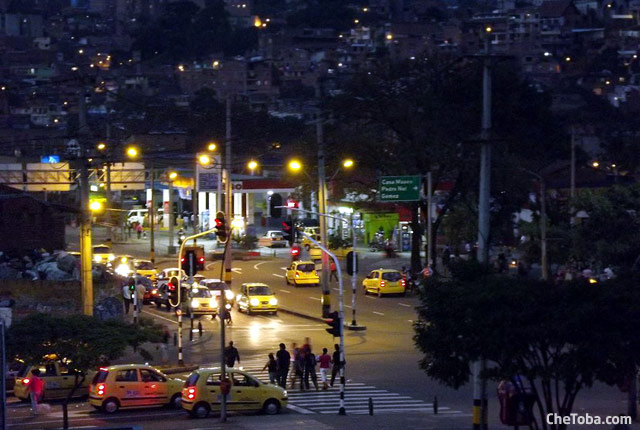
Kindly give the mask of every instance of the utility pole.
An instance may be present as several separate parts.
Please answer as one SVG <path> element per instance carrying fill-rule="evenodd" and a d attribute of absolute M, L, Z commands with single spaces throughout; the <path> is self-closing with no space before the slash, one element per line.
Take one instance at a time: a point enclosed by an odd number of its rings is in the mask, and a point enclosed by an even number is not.
<path fill-rule="evenodd" d="M 169 206 L 169 214 L 168 212 L 169 220 L 169 237 L 168 254 L 173 255 L 176 251 L 174 243 L 174 222 L 175 220 L 173 208 L 173 180 L 167 176 L 168 182 Z"/>
<path fill-rule="evenodd" d="M 544 178 L 541 175 L 539 178 L 540 188 L 540 192 L 541 218 L 540 222 L 541 244 L 541 261 L 542 279 L 546 281 L 548 278 L 547 246 L 547 226 L 546 203 L 546 186 Z"/>
<path fill-rule="evenodd" d="M 79 97 L 79 136 L 81 152 L 80 157 L 81 168 L 80 171 L 80 201 L 81 231 L 80 237 L 81 259 L 82 308 L 84 315 L 93 315 L 93 294 L 92 271 L 92 246 L 91 215 L 89 205 L 89 184 L 88 177 L 87 138 L 86 107 L 85 102 L 85 89 L 84 80 L 82 80 Z"/>
<path fill-rule="evenodd" d="M 479 198 L 478 210 L 479 214 L 478 223 L 478 241 L 477 258 L 479 263 L 484 264 L 488 263 L 490 223 L 490 187 L 491 165 L 491 146 L 490 142 L 491 116 L 491 47 L 490 36 L 492 29 L 488 26 L 485 30 L 485 49 L 483 65 L 483 102 L 481 138 L 482 142 L 480 159 Z M 487 407 L 486 380 L 481 375 L 486 367 L 486 361 L 482 359 L 474 364 L 473 374 L 474 378 L 473 421 L 473 430 L 487 429 Z"/>
<path fill-rule="evenodd" d="M 575 152 L 576 150 L 575 127 L 571 127 L 571 155 L 570 178 L 570 199 L 571 203 L 570 210 L 570 224 L 573 225 L 575 221 L 574 216 L 574 209 L 573 204 L 575 197 L 575 191 L 576 169 L 576 156 Z"/>
<path fill-rule="evenodd" d="M 229 94 L 227 94 L 226 101 L 226 123 L 225 146 L 225 154 L 226 178 L 225 184 L 226 198 L 226 215 L 227 223 L 232 224 L 234 214 L 233 205 L 233 199 L 231 179 L 232 158 L 231 147 L 231 99 Z M 232 251 L 231 247 L 225 245 L 224 262 L 225 275 L 223 280 L 229 285 L 231 285 L 232 279 Z M 232 240 L 228 236 L 227 241 Z"/>
<path fill-rule="evenodd" d="M 105 179 L 106 187 L 106 211 L 107 237 L 107 241 L 110 245 L 113 240 L 113 236 L 111 206 L 112 197 L 111 192 L 111 164 L 108 154 L 106 158 L 106 181 Z M 104 151 L 107 155 L 111 150 L 110 143 L 110 134 L 111 130 L 109 117 L 107 117 L 106 132 L 106 147 Z"/>
<path fill-rule="evenodd" d="M 155 185 L 155 169 L 154 162 L 152 159 L 150 162 L 150 186 L 151 192 L 150 205 L 148 209 L 149 218 L 150 234 L 150 259 L 151 263 L 155 266 L 155 204 L 155 195 L 154 191 Z"/>
<path fill-rule="evenodd" d="M 325 159 L 322 109 L 320 104 L 322 93 L 320 79 L 316 84 L 316 97 L 317 101 L 316 120 L 316 133 L 318 152 L 318 179 L 319 183 L 318 198 L 318 213 L 323 214 L 327 213 L 326 206 L 327 189 L 326 184 Z M 329 284 L 329 276 L 330 272 L 329 255 L 323 251 L 322 256 L 322 318 L 329 318 L 331 296 Z M 327 223 L 325 217 L 319 216 L 320 242 L 326 247 L 328 243 L 327 238 Z"/>
<path fill-rule="evenodd" d="M 427 266 L 431 268 L 435 269 L 435 262 L 433 262 L 432 233 L 432 178 L 431 169 L 427 174 Z"/>

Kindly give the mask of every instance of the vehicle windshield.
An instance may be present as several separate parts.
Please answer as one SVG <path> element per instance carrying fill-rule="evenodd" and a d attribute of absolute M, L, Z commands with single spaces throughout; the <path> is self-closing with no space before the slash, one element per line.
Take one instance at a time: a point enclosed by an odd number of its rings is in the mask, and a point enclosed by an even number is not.
<path fill-rule="evenodd" d="M 167 274 L 168 277 L 176 277 L 180 275 L 179 271 L 175 270 L 170 270 L 172 271 L 168 271 Z"/>
<path fill-rule="evenodd" d="M 93 386 L 94 385 L 96 384 L 105 382 L 107 380 L 108 372 L 107 370 L 100 370 L 100 371 L 96 373 L 92 381 Z"/>
<path fill-rule="evenodd" d="M 315 265 L 310 263 L 305 263 L 307 264 L 301 264 L 297 266 L 297 270 L 299 271 L 306 272 L 311 272 L 315 270 Z"/>
<path fill-rule="evenodd" d="M 227 290 L 229 289 L 228 285 L 222 282 L 218 282 L 214 283 L 211 283 L 207 284 L 207 288 L 208 288 L 211 290 L 219 291 L 223 290 Z"/>
<path fill-rule="evenodd" d="M 185 388 L 195 386 L 199 378 L 199 374 L 195 373 L 192 373 L 187 379 L 184 385 Z"/>
<path fill-rule="evenodd" d="M 136 268 L 142 270 L 153 270 L 154 268 L 153 264 L 149 261 L 138 261 L 140 262 L 136 262 Z"/>
<path fill-rule="evenodd" d="M 211 291 L 207 289 L 203 288 L 197 288 L 199 289 L 194 289 L 190 290 L 190 293 L 191 297 L 208 298 L 212 297 Z"/>
<path fill-rule="evenodd" d="M 392 282 L 396 282 L 400 280 L 402 278 L 402 274 L 398 272 L 386 272 L 382 274 L 382 279 L 385 280 Z"/>
<path fill-rule="evenodd" d="M 252 295 L 263 296 L 272 295 L 272 293 L 269 287 L 267 286 L 250 286 L 252 287 L 248 287 L 248 295 Z"/>
<path fill-rule="evenodd" d="M 97 246 L 93 248 L 93 253 L 98 254 L 103 254 L 110 253 L 111 251 L 111 249 L 109 247 L 105 246 Z"/>

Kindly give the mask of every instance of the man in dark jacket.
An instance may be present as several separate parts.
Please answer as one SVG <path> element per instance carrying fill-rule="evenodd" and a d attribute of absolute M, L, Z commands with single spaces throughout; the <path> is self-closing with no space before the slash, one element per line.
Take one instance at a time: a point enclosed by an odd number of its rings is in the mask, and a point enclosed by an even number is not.
<path fill-rule="evenodd" d="M 340 355 L 340 346 L 337 344 L 335 344 L 332 359 L 333 366 L 332 371 L 331 379 L 330 383 L 331 387 L 333 387 L 336 376 L 338 375 L 341 367 L 344 363 L 341 362 Z"/>
<path fill-rule="evenodd" d="M 232 345 L 234 345 L 233 341 L 230 341 L 228 347 L 225 348 L 224 354 L 225 358 L 226 366 L 230 367 L 234 367 L 234 365 L 236 361 L 240 364 L 240 359 L 238 350 Z"/>
<path fill-rule="evenodd" d="M 280 347 L 276 354 L 276 359 L 278 367 L 278 377 L 277 379 L 279 387 L 286 388 L 286 383 L 289 370 L 291 357 L 289 352 L 287 351 L 284 343 L 280 343 L 279 347 Z"/>

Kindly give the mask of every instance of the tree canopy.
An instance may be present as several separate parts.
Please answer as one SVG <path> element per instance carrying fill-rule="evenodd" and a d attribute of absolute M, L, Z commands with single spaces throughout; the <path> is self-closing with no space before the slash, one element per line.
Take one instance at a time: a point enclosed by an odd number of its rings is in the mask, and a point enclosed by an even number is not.
<path fill-rule="evenodd" d="M 555 285 L 543 281 L 520 279 L 490 274 L 475 263 L 466 263 L 453 267 L 454 279 L 450 282 L 429 281 L 422 295 L 418 320 L 415 324 L 415 344 L 425 354 L 419 364 L 431 378 L 457 389 L 469 381 L 471 364 L 483 358 L 487 360 L 487 369 L 483 376 L 491 380 L 510 380 L 518 376 L 524 379 L 529 390 L 535 397 L 535 409 L 541 428 L 548 428 L 544 418 L 549 413 L 570 414 L 580 389 L 592 386 L 597 380 L 611 385 L 630 376 L 640 360 L 640 343 L 637 336 L 640 325 L 640 294 L 637 289 L 638 278 L 626 277 L 593 285 L 584 280 Z"/>

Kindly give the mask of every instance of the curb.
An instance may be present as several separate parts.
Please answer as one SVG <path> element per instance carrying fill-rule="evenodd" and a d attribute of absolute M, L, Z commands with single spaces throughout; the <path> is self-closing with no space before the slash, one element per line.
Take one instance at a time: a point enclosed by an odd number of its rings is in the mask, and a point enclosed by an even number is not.
<path fill-rule="evenodd" d="M 187 340 L 183 345 L 185 349 L 191 347 L 196 346 L 209 341 L 213 339 L 213 335 L 211 332 L 207 332 L 200 338 L 198 340 L 190 341 Z M 187 336 L 186 336 L 188 339 L 188 327 L 187 330 Z M 185 330 L 183 327 L 183 331 Z M 184 333 L 183 336 L 184 338 Z"/>

